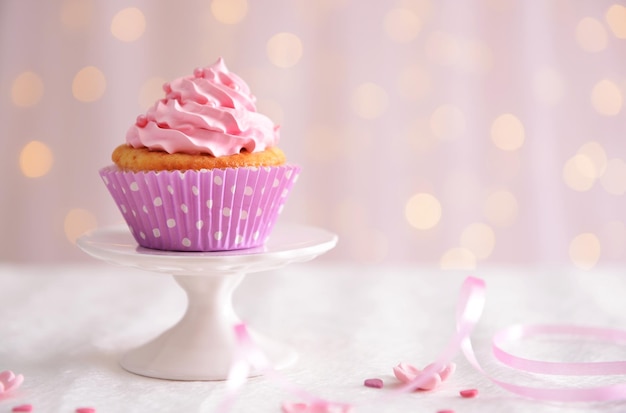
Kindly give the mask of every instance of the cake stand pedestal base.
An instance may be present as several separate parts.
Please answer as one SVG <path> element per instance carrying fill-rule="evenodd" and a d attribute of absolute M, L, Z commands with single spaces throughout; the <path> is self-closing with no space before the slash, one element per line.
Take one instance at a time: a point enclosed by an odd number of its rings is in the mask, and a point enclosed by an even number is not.
<path fill-rule="evenodd" d="M 198 253 L 157 251 L 138 247 L 127 228 L 118 226 L 96 230 L 81 237 L 77 242 L 80 248 L 92 256 L 109 262 L 173 275 L 174 279 L 187 295 L 187 307 L 184 316 L 172 327 L 147 343 L 126 353 L 120 361 L 121 366 L 132 373 L 155 378 L 174 380 L 226 380 L 237 349 L 234 326 L 242 322 L 234 311 L 232 300 L 234 291 L 247 274 L 279 268 L 293 262 L 308 261 L 333 248 L 337 241 L 336 235 L 314 227 L 298 226 L 277 227 L 268 243 L 262 247 L 247 250 Z M 249 328 L 249 334 L 254 342 L 265 354 L 275 369 L 287 367 L 296 361 L 297 355 L 294 350 Z M 258 371 L 250 370 L 250 376 L 259 375 Z"/>

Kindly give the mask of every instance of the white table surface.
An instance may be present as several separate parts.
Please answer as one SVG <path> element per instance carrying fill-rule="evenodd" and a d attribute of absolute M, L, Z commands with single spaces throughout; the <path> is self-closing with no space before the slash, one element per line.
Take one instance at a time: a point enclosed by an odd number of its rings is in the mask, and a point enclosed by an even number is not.
<path fill-rule="evenodd" d="M 512 371 L 494 360 L 490 352 L 490 337 L 499 329 L 514 323 L 564 323 L 626 328 L 626 269 L 618 268 L 591 271 L 497 268 L 467 272 L 450 272 L 410 265 L 360 266 L 353 264 L 334 264 L 322 259 L 313 262 L 293 264 L 280 270 L 248 275 L 235 293 L 235 310 L 250 326 L 297 349 L 300 360 L 282 373 L 293 383 L 318 396 L 357 404 L 355 412 L 434 412 L 448 408 L 458 412 L 625 412 L 626 402 L 582 403 L 540 402 L 515 396 L 497 387 L 470 366 L 460 354 L 456 359 L 457 373 L 437 391 L 405 394 L 387 400 L 380 397 L 389 391 L 363 387 L 364 378 L 381 377 L 387 386 L 395 382 L 391 368 L 402 361 L 422 367 L 432 361 L 453 334 L 456 299 L 465 276 L 475 275 L 487 281 L 487 302 L 483 316 L 473 335 L 475 350 L 486 369 L 501 379 L 532 385 L 571 384 L 578 386 L 626 381 L 626 377 L 600 378 L 571 378 L 540 376 Z M 128 373 L 117 364 L 124 351 L 143 343 L 178 321 L 185 309 L 186 297 L 170 276 L 115 266 L 95 261 L 91 264 L 40 266 L 0 264 L 0 370 L 13 370 L 27 378 L 19 390 L 7 397 L 0 397 L 0 413 L 9 412 L 14 405 L 32 403 L 35 412 L 72 412 L 80 406 L 94 406 L 98 413 L 167 412 L 214 412 L 225 393 L 225 382 L 178 382 L 147 378 Z M 279 412 L 282 401 L 299 401 L 266 377 L 251 378 L 242 389 L 232 412 Z M 541 343 L 537 350 L 543 358 L 575 360 L 626 359 L 626 346 L 579 343 Z M 477 387 L 481 394 L 475 399 L 461 399 L 458 390 Z"/>

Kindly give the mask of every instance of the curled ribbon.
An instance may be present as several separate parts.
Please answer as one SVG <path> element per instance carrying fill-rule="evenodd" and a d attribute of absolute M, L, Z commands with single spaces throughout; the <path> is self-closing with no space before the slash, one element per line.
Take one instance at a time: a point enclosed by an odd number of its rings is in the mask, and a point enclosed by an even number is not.
<path fill-rule="evenodd" d="M 435 361 L 428 366 L 413 380 L 382 397 L 381 401 L 399 393 L 411 392 L 421 387 L 446 366 L 461 351 L 470 364 L 493 383 L 508 391 L 521 396 L 545 401 L 580 402 L 626 400 L 626 383 L 587 388 L 573 388 L 563 387 L 551 388 L 533 387 L 508 383 L 491 377 L 482 367 L 475 356 L 470 337 L 475 326 L 480 319 L 484 308 L 486 287 L 483 280 L 475 277 L 467 277 L 462 286 L 457 304 L 456 325 L 456 332 Z M 626 361 L 602 362 L 552 362 L 528 359 L 516 356 L 503 349 L 503 343 L 540 335 L 569 335 L 617 343 L 626 342 L 626 331 L 616 329 L 562 325 L 514 325 L 497 332 L 492 338 L 492 350 L 495 357 L 504 364 L 514 369 L 543 374 L 580 376 L 595 375 L 601 376 L 626 374 Z M 243 323 L 235 327 L 235 333 L 242 357 L 234 363 L 228 379 L 229 387 L 234 390 L 244 383 L 249 372 L 249 362 L 269 378 L 277 381 L 294 396 L 307 401 L 311 406 L 320 407 L 314 411 L 349 411 L 352 406 L 345 403 L 337 403 L 319 398 L 291 384 L 273 370 L 269 362 L 251 340 Z M 235 394 L 231 392 L 230 402 Z"/>
<path fill-rule="evenodd" d="M 481 316 L 485 301 L 485 281 L 469 276 L 462 287 L 457 314 L 457 339 L 461 344 L 461 350 L 470 364 L 495 384 L 517 395 L 545 401 L 581 402 L 622 400 L 626 399 L 626 383 L 587 388 L 570 388 L 566 387 L 546 388 L 517 385 L 492 378 L 482 367 L 475 356 L 469 335 Z M 507 340 L 518 340 L 535 335 L 546 334 L 571 335 L 614 342 L 626 341 L 626 331 L 613 329 L 562 325 L 516 325 L 504 329 L 495 334 L 492 340 L 492 350 L 496 358 L 504 364 L 515 369 L 536 373 L 570 375 L 605 375 L 626 374 L 626 361 L 577 363 L 559 362 L 550 362 L 526 359 L 515 356 L 503 350 L 502 343 Z"/>

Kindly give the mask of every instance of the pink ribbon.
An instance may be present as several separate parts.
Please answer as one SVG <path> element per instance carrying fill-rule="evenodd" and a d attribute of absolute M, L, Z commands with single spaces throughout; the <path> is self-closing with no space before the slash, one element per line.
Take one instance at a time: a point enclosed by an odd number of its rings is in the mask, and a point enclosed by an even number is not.
<path fill-rule="evenodd" d="M 626 399 L 626 383 L 588 388 L 571 388 L 565 387 L 547 388 L 518 385 L 495 379 L 485 372 L 474 354 L 470 338 L 471 331 L 479 320 L 485 301 L 485 283 L 478 278 L 468 277 L 463 284 L 457 312 L 457 333 L 453 342 L 461 342 L 460 347 L 467 360 L 479 371 L 495 384 L 517 395 L 545 401 L 581 402 L 621 400 Z M 626 374 L 626 361 L 608 362 L 571 363 L 567 362 L 550 362 L 527 359 L 515 356 L 505 351 L 501 346 L 504 341 L 520 340 L 527 337 L 544 334 L 571 335 L 620 343 L 626 340 L 626 331 L 613 329 L 562 325 L 516 325 L 504 329 L 495 334 L 492 341 L 492 349 L 495 357 L 504 364 L 515 369 L 536 373 L 545 374 L 576 375 L 603 375 Z"/>
<path fill-rule="evenodd" d="M 626 383 L 587 388 L 577 388 L 559 387 L 553 388 L 533 387 L 508 383 L 491 377 L 482 367 L 475 356 L 470 337 L 475 326 L 480 319 L 484 307 L 486 286 L 483 280 L 475 277 L 467 277 L 462 285 L 457 306 L 456 325 L 456 332 L 440 354 L 436 361 L 428 366 L 410 382 L 381 397 L 381 401 L 393 395 L 415 391 L 431 380 L 433 376 L 443 369 L 461 350 L 470 364 L 495 384 L 508 391 L 521 396 L 546 401 L 580 402 L 626 400 Z M 614 329 L 565 325 L 514 325 L 497 332 L 492 339 L 492 351 L 497 360 L 514 369 L 542 374 L 581 376 L 595 375 L 600 376 L 626 374 L 626 361 L 602 362 L 552 362 L 528 359 L 516 356 L 503 349 L 503 343 L 540 335 L 564 335 L 590 338 L 619 344 L 626 341 L 626 331 Z M 229 387 L 236 390 L 247 378 L 250 363 L 269 378 L 277 381 L 294 396 L 309 403 L 314 409 L 309 411 L 349 411 L 351 406 L 345 403 L 337 403 L 318 398 L 290 383 L 272 369 L 270 363 L 251 340 L 244 325 L 235 326 L 235 334 L 243 357 L 234 363 L 228 381 Z"/>

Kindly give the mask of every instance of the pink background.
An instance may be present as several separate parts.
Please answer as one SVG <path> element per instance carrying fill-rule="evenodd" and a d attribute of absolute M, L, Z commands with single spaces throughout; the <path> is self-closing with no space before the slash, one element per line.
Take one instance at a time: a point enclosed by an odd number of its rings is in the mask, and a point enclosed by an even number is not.
<path fill-rule="evenodd" d="M 474 268 L 490 264 L 561 265 L 587 268 L 626 262 L 626 118 L 626 1 L 527 0 L 271 1 L 220 0 L 194 1 L 7 0 L 0 2 L 0 177 L 0 260 L 43 262 L 90 259 L 73 244 L 77 236 L 89 229 L 122 221 L 96 170 L 109 164 L 112 148 L 123 142 L 127 127 L 160 95 L 160 84 L 224 57 L 229 68 L 247 80 L 258 99 L 258 108 L 282 125 L 282 149 L 304 169 L 280 220 L 322 226 L 340 234 L 340 244 L 326 259 L 368 262 L 406 261 L 445 268 Z"/>

